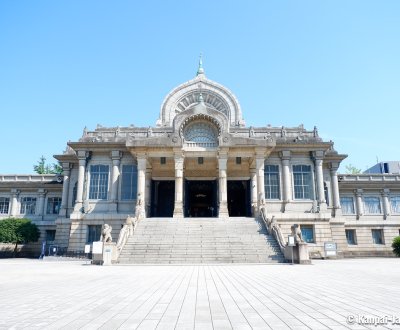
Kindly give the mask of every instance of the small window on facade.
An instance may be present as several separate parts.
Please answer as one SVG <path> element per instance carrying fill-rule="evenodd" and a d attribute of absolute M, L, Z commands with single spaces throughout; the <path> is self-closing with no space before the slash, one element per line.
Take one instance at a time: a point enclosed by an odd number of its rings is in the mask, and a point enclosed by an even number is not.
<path fill-rule="evenodd" d="M 356 245 L 356 231 L 353 229 L 348 229 L 350 230 L 345 230 L 346 236 L 347 241 L 348 245 Z"/>
<path fill-rule="evenodd" d="M 7 214 L 9 213 L 9 209 L 10 199 L 5 197 L 0 197 L 0 214 Z"/>
<path fill-rule="evenodd" d="M 46 230 L 46 242 L 53 242 L 55 240 L 56 230 Z"/>
<path fill-rule="evenodd" d="M 374 244 L 376 244 L 383 245 L 384 243 L 383 234 L 383 230 L 381 229 L 372 229 L 372 239 Z"/>
<path fill-rule="evenodd" d="M 89 199 L 100 199 L 104 200 L 107 199 L 108 190 L 109 170 L 109 165 L 90 165 L 90 182 L 89 195 Z"/>
<path fill-rule="evenodd" d="M 88 225 L 87 243 L 92 243 L 100 240 L 102 226 L 100 225 Z"/>
<path fill-rule="evenodd" d="M 200 164 L 200 165 L 204 163 L 204 158 L 202 157 L 198 157 L 198 164 Z"/>
<path fill-rule="evenodd" d="M 300 227 L 303 238 L 305 242 L 310 243 L 315 243 L 314 228 L 312 225 L 301 225 Z"/>
<path fill-rule="evenodd" d="M 279 170 L 279 166 L 277 165 L 266 165 L 264 169 L 264 177 L 265 193 L 266 199 L 280 199 L 280 189 Z"/>
<path fill-rule="evenodd" d="M 400 212 L 400 196 L 393 196 L 390 198 L 391 208 L 393 213 L 395 213 L 399 214 Z"/>
<path fill-rule="evenodd" d="M 311 166 L 309 165 L 294 165 L 293 167 L 294 189 L 294 193 L 295 199 L 313 199 L 313 193 L 312 189 L 313 189 L 312 181 Z"/>
<path fill-rule="evenodd" d="M 132 200 L 136 199 L 137 191 L 137 166 L 135 165 L 123 165 L 122 168 L 121 194 L 121 200 Z"/>
<path fill-rule="evenodd" d="M 384 163 L 384 173 L 389 173 L 389 165 L 388 167 L 389 164 L 388 163 Z"/>
<path fill-rule="evenodd" d="M 365 197 L 364 198 L 364 202 L 365 210 L 366 214 L 381 214 L 381 206 L 379 197 L 371 197 L 367 196 Z"/>
<path fill-rule="evenodd" d="M 354 202 L 353 197 L 340 197 L 340 202 L 343 214 L 355 214 Z"/>
<path fill-rule="evenodd" d="M 242 158 L 240 157 L 236 157 L 236 164 L 239 165 L 242 163 Z"/>
<path fill-rule="evenodd" d="M 165 165 L 166 163 L 166 157 L 161 157 L 160 159 L 160 163 L 161 165 Z"/>
<path fill-rule="evenodd" d="M 22 200 L 21 201 L 20 214 L 30 214 L 32 215 L 36 213 L 36 198 L 32 197 L 24 197 L 20 199 Z"/>
<path fill-rule="evenodd" d="M 61 203 L 61 198 L 59 197 L 50 197 L 52 198 L 48 198 L 47 205 L 47 214 L 59 214 Z"/>

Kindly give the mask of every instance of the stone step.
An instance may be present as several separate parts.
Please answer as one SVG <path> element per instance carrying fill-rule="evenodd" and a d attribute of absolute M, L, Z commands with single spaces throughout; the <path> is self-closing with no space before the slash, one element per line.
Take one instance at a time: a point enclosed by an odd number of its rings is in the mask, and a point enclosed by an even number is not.
<path fill-rule="evenodd" d="M 276 241 L 268 235 L 262 223 L 253 218 L 231 218 L 227 219 L 207 218 L 187 218 L 178 220 L 169 218 L 143 219 L 137 226 L 134 236 L 129 239 L 120 255 L 119 263 L 252 263 L 272 263 L 285 262 Z"/>

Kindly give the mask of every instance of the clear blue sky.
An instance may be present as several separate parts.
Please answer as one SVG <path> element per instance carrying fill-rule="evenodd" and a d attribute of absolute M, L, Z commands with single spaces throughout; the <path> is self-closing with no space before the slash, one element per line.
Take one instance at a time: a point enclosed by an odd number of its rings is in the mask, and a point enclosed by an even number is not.
<path fill-rule="evenodd" d="M 379 160 L 399 160 L 400 84 L 400 1 L 207 1 L 0 1 L 0 107 L 1 139 L 0 174 L 30 173 L 42 154 L 52 163 L 52 155 L 62 153 L 68 140 L 76 141 L 80 138 L 83 128 L 94 129 L 98 123 L 107 126 L 147 126 L 156 124 L 162 99 L 172 88 L 194 77 L 200 52 L 204 53 L 204 66 L 208 77 L 230 88 L 239 99 L 247 125 L 297 126 L 302 123 L 310 130 L 315 124 L 325 140 L 334 140 L 337 151 L 350 155 L 344 165 L 351 163 L 364 170 Z"/>

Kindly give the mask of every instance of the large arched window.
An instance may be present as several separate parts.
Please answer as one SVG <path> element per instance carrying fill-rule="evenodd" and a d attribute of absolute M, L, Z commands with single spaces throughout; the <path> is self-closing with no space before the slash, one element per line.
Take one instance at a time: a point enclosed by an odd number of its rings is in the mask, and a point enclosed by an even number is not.
<path fill-rule="evenodd" d="M 218 132 L 216 128 L 210 123 L 206 121 L 195 121 L 190 123 L 184 128 L 183 135 L 186 142 L 193 142 L 199 144 L 205 143 L 210 144 L 217 144 L 218 138 Z"/>

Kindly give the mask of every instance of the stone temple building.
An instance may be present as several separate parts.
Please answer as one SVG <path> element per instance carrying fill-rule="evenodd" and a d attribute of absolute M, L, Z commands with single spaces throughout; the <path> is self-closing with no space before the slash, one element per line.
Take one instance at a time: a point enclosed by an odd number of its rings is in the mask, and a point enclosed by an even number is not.
<path fill-rule="evenodd" d="M 152 231 L 151 223 L 160 229 L 169 224 L 190 223 L 186 228 L 186 243 L 190 245 L 191 231 L 198 224 L 210 229 L 209 234 L 218 226 L 237 227 L 240 235 L 243 223 L 256 223 L 261 216 L 260 211 L 264 207 L 268 218 L 276 220 L 284 239 L 289 235 L 293 224 L 299 225 L 311 257 L 323 257 L 325 242 L 336 242 L 339 256 L 360 256 L 391 255 L 391 242 L 400 232 L 400 174 L 368 174 L 346 175 L 338 174 L 339 165 L 346 155 L 335 151 L 333 141 L 322 141 L 315 126 L 311 131 L 303 127 L 246 127 L 241 107 L 235 95 L 226 87 L 207 78 L 200 60 L 197 76 L 176 87 L 167 95 L 162 103 L 158 119 L 154 127 L 105 127 L 98 125 L 94 131 L 85 129 L 79 141 L 69 142 L 64 153 L 55 156 L 64 169 L 62 175 L 0 175 L 0 217 L 27 217 L 39 225 L 42 240 L 69 251 L 83 251 L 85 245 L 99 239 L 102 224 L 111 224 L 113 239 L 117 241 L 120 229 L 129 215 L 138 219 L 137 230 L 133 236 L 146 235 L 146 228 Z M 166 226 L 164 236 L 156 236 L 162 240 L 173 234 Z M 225 240 L 222 234 L 228 229 L 219 229 L 219 241 Z"/>

